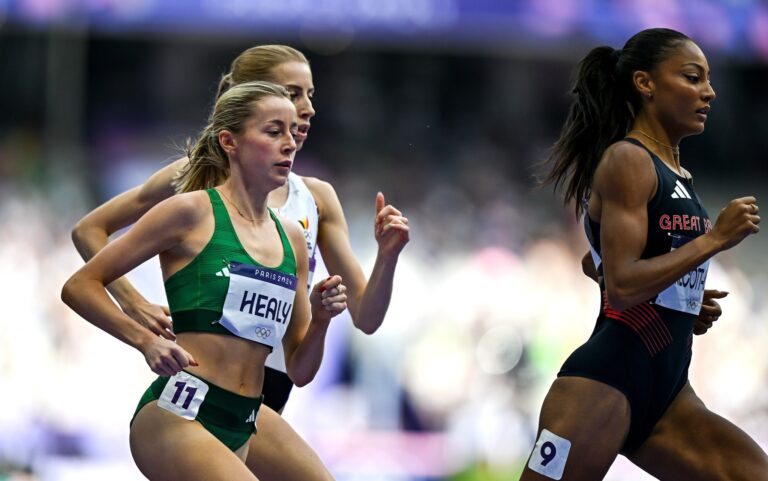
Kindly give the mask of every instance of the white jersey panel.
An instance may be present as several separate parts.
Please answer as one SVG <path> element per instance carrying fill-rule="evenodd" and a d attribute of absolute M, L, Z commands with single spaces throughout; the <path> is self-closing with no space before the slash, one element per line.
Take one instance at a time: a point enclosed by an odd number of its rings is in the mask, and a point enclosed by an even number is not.
<path fill-rule="evenodd" d="M 311 192 L 299 175 L 290 172 L 288 178 L 288 196 L 286 201 L 281 207 L 273 209 L 282 216 L 290 220 L 298 222 L 303 232 L 309 256 L 308 291 L 312 285 L 316 262 L 316 257 L 319 215 L 316 202 Z M 266 366 L 283 372 L 287 371 L 282 343 L 276 343 L 272 352 L 267 358 Z"/>

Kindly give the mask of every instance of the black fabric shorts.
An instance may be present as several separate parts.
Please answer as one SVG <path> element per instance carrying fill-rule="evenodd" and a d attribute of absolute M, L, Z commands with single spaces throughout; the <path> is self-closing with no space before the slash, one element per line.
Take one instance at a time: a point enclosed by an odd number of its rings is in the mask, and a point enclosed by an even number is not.
<path fill-rule="evenodd" d="M 293 386 L 292 382 L 287 374 L 275 369 L 265 366 L 265 374 L 263 387 L 262 391 L 264 395 L 264 404 L 271 408 L 278 413 L 282 411 L 286 404 Z"/>
<path fill-rule="evenodd" d="M 668 322 L 671 334 L 671 342 L 658 352 L 650 352 L 647 345 L 630 326 L 614 319 L 601 316 L 590 339 L 574 351 L 561 368 L 558 377 L 565 376 L 583 377 L 604 383 L 622 392 L 628 400 L 631 411 L 630 428 L 621 452 L 626 455 L 638 448 L 648 437 L 669 406 L 688 381 L 688 370 L 691 359 L 690 339 L 692 324 L 688 319 L 677 322 Z"/>

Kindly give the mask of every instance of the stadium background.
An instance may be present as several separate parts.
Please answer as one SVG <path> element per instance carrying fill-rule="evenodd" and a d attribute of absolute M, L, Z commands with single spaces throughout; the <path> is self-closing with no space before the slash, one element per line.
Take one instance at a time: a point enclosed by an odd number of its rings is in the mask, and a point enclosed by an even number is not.
<path fill-rule="evenodd" d="M 713 219 L 729 199 L 749 194 L 765 200 L 768 141 L 768 3 L 757 0 L 281 0 L 0 0 L 0 385 L 0 481 L 141 480 L 127 449 L 127 427 L 139 396 L 153 376 L 138 354 L 76 317 L 59 300 L 60 285 L 81 263 L 68 236 L 76 220 L 97 204 L 140 182 L 179 153 L 178 148 L 204 124 L 219 78 L 240 50 L 259 43 L 287 43 L 305 52 L 311 61 L 317 94 L 310 138 L 295 165 L 296 172 L 332 181 L 346 210 L 354 251 L 369 272 L 376 251 L 371 229 L 374 195 L 379 189 L 410 218 L 413 238 L 401 257 L 390 311 L 382 328 L 370 338 L 352 329 L 348 316 L 334 320 L 321 373 L 309 387 L 295 390 L 284 416 L 315 448 L 339 481 L 514 480 L 532 445 L 541 400 L 564 357 L 590 334 L 599 299 L 594 285 L 580 273 L 579 260 L 587 248 L 578 223 L 550 189 L 536 189 L 536 174 L 565 117 L 575 62 L 595 45 L 620 46 L 634 32 L 650 26 L 671 26 L 692 36 L 708 55 L 717 96 L 705 134 L 683 141 L 682 156 Z M 710 407 L 738 424 L 768 449 L 768 312 L 764 294 L 768 281 L 768 241 L 762 233 L 716 259 L 707 285 L 731 292 L 723 302 L 724 315 L 708 334 L 695 340 L 691 382 Z M 164 301 L 157 262 L 150 262 L 129 275 L 151 300 Z M 628 481 L 652 479 L 621 458 L 605 479 Z"/>

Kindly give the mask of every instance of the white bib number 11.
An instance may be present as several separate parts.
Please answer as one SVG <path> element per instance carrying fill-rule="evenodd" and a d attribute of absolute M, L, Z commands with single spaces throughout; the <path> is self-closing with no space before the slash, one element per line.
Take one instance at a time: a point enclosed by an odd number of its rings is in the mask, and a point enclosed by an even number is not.
<path fill-rule="evenodd" d="M 205 397 L 209 388 L 207 384 L 201 380 L 183 371 L 181 371 L 169 379 L 158 401 L 158 406 L 182 417 L 189 420 L 194 420 Z"/>

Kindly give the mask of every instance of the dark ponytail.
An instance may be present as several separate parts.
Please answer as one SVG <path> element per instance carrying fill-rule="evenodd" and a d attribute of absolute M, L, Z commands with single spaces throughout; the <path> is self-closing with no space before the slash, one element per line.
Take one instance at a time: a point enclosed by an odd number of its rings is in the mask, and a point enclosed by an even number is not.
<path fill-rule="evenodd" d="M 575 211 L 578 216 L 582 209 L 581 200 L 589 195 L 595 170 L 606 148 L 626 135 L 632 124 L 636 113 L 642 108 L 642 102 L 633 82 L 633 74 L 637 71 L 651 71 L 662 61 L 669 57 L 677 46 L 689 38 L 682 33 L 668 29 L 648 29 L 638 33 L 628 40 L 623 49 L 617 50 L 607 46 L 595 47 L 579 63 L 575 84 L 572 91 L 576 96 L 562 130 L 547 159 L 552 166 L 543 183 L 554 183 L 555 187 L 565 186 L 564 198 L 565 204 L 575 200 Z"/>

